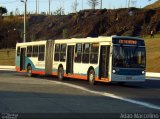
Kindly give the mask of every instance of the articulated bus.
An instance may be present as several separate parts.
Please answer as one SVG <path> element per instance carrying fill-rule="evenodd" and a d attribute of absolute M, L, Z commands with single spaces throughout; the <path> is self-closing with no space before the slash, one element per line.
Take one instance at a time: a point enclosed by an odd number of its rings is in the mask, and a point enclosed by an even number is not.
<path fill-rule="evenodd" d="M 66 78 L 70 78 L 88 80 L 91 85 L 95 84 L 95 82 L 141 82 L 145 81 L 146 56 L 146 53 L 144 40 L 136 37 L 119 36 L 103 37 L 94 38 L 82 38 L 62 39 L 54 40 L 40 41 L 21 43 L 17 43 L 16 48 L 16 70 L 19 72 L 27 72 L 28 76 L 31 76 L 35 74 L 48 75 L 58 76 L 58 80 L 62 80 Z"/>

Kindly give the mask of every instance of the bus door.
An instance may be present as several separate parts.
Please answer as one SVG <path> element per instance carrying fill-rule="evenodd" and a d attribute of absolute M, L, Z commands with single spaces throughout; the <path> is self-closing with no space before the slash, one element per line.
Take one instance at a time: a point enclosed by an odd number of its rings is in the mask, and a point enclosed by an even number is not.
<path fill-rule="evenodd" d="M 26 48 L 21 48 L 20 59 L 20 71 L 25 70 L 25 58 L 26 52 Z"/>
<path fill-rule="evenodd" d="M 109 61 L 110 47 L 109 45 L 102 45 L 100 50 L 100 54 L 99 67 L 99 79 L 103 78 L 107 78 L 108 77 L 109 67 Z"/>
<path fill-rule="evenodd" d="M 68 45 L 67 53 L 67 57 L 66 68 L 66 73 L 69 74 L 73 74 L 73 68 L 74 54 L 74 45 Z"/>

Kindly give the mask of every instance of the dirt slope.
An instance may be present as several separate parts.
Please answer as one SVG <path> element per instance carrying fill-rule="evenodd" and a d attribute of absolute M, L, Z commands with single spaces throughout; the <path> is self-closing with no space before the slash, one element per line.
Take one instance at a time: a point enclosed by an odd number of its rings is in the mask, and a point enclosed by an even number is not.
<path fill-rule="evenodd" d="M 117 34 L 118 35 L 140 36 L 149 34 L 152 29 L 157 34 L 160 30 L 160 10 L 151 10 L 137 9 L 133 8 L 132 9 L 128 9 L 106 10 L 96 10 L 98 11 L 89 10 L 81 11 L 77 14 L 72 14 L 65 16 L 31 16 L 29 20 L 28 21 L 28 41 L 38 39 L 51 39 L 64 38 L 64 30 L 66 34 L 67 32 L 67 38 L 78 37 L 95 37 L 103 35 L 108 36 Z"/>
<path fill-rule="evenodd" d="M 154 10 L 130 8 L 131 9 L 125 9 L 105 10 L 107 9 L 101 10 L 88 10 L 80 11 L 79 13 L 60 16 L 50 16 L 40 15 L 36 16 L 32 15 L 33 16 L 28 16 L 27 25 L 27 41 L 41 40 L 56 39 L 66 38 L 81 37 L 88 37 L 107 36 L 116 35 L 141 36 L 148 35 L 152 29 L 155 33 L 159 33 L 160 29 L 160 10 Z M 6 48 L 15 47 L 16 42 L 22 42 L 23 40 L 23 16 L 19 16 L 15 17 L 6 17 L 0 18 L 0 48 Z M 7 43 L 10 42 L 9 44 Z"/>

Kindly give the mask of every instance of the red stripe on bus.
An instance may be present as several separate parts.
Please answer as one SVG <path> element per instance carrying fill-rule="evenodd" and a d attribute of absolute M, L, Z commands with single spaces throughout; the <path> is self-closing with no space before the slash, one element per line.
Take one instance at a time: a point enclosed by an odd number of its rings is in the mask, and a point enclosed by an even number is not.
<path fill-rule="evenodd" d="M 70 74 L 64 74 L 64 77 L 66 77 L 78 79 L 87 80 L 87 76 L 75 75 L 76 74 L 71 75 L 73 74 L 69 75 Z M 109 82 L 112 81 L 108 78 L 103 78 L 99 79 L 98 77 L 95 77 L 95 81 L 104 82 Z"/>
<path fill-rule="evenodd" d="M 109 78 L 103 78 L 99 79 L 97 76 L 95 79 L 95 81 L 102 82 L 111 82 L 111 79 Z"/>
<path fill-rule="evenodd" d="M 45 72 L 43 71 L 32 70 L 32 73 L 35 74 L 45 75 Z M 20 71 L 20 67 L 17 67 L 16 65 L 16 71 L 19 72 L 27 72 L 27 70 L 24 70 Z"/>
<path fill-rule="evenodd" d="M 20 72 L 20 67 L 17 67 L 16 65 L 16 71 L 19 72 Z"/>
<path fill-rule="evenodd" d="M 83 76 L 74 74 L 64 74 L 64 77 L 73 78 L 78 79 L 87 80 L 87 76 Z"/>
<path fill-rule="evenodd" d="M 19 72 L 27 72 L 27 70 L 21 70 L 19 69 L 21 68 L 16 66 L 16 71 Z"/>
<path fill-rule="evenodd" d="M 86 80 L 87 80 L 87 76 L 83 76 L 74 74 L 64 74 L 64 77 L 71 78 L 79 79 Z M 97 77 L 96 76 L 95 81 L 102 82 L 111 82 L 111 79 L 109 78 L 102 78 L 100 79 Z M 57 76 L 59 74 L 57 72 L 53 72 L 52 75 Z"/>
<path fill-rule="evenodd" d="M 35 74 L 45 75 L 45 72 L 43 71 L 32 70 L 32 73 Z"/>
<path fill-rule="evenodd" d="M 59 74 L 56 72 L 52 72 L 52 75 L 57 76 Z"/>
<path fill-rule="evenodd" d="M 87 80 L 87 76 L 83 76 L 74 74 L 64 74 L 64 77 L 71 78 L 75 78 L 80 79 Z M 58 73 L 56 72 L 52 72 L 52 75 L 57 76 L 58 76 Z"/>

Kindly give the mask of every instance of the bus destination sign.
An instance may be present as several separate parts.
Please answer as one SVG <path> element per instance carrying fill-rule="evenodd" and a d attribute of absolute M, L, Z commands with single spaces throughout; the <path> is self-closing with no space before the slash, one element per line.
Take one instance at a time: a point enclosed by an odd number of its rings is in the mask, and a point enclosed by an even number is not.
<path fill-rule="evenodd" d="M 119 39 L 119 44 L 124 44 L 137 45 L 137 41 L 135 40 L 125 40 Z"/>

